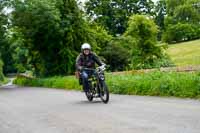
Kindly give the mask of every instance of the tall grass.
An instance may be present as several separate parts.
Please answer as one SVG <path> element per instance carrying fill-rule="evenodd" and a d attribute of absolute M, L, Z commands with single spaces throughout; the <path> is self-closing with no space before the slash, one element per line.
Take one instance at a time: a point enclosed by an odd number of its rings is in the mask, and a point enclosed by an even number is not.
<path fill-rule="evenodd" d="M 67 76 L 63 77 L 59 76 L 47 78 L 31 78 L 23 76 L 18 76 L 14 81 L 13 83 L 21 86 L 28 86 L 43 87 L 56 88 L 67 89 L 71 89 L 80 90 L 81 88 L 81 87 L 78 83 L 77 79 L 73 76 Z"/>
<path fill-rule="evenodd" d="M 5 77 L 3 81 L 0 81 L 0 86 L 8 83 L 9 81 L 9 79 Z"/>
<path fill-rule="evenodd" d="M 108 85 L 110 92 L 117 94 L 139 95 L 163 96 L 172 96 L 181 97 L 196 98 L 200 98 L 200 72 L 198 73 L 187 73 L 167 72 L 150 72 L 152 73 L 140 74 L 120 74 L 116 75 L 110 74 L 106 74 L 106 81 Z M 70 89 L 81 90 L 82 87 L 79 84 L 77 78 L 76 80 L 74 76 L 68 76 L 64 77 L 55 77 L 39 79 L 34 79 L 22 77 L 19 77 L 13 82 L 19 85 L 28 86 L 35 86 L 44 87 L 57 88 Z"/>
<path fill-rule="evenodd" d="M 110 77 L 111 78 L 108 82 L 110 90 L 114 93 L 121 94 L 127 94 L 142 95 L 161 96 L 167 96 L 186 97 L 195 98 L 199 97 L 200 99 L 200 74 L 194 73 L 177 73 L 173 72 L 167 73 L 159 72 L 155 72 L 153 73 L 134 75 L 122 75 Z"/>

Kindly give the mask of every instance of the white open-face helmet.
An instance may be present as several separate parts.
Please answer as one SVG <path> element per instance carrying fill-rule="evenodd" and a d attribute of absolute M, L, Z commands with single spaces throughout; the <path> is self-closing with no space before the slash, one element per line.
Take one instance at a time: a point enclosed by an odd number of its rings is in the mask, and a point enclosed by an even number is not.
<path fill-rule="evenodd" d="M 91 48 L 90 44 L 86 43 L 84 43 L 83 45 L 82 43 L 81 50 L 87 49 L 91 50 Z"/>

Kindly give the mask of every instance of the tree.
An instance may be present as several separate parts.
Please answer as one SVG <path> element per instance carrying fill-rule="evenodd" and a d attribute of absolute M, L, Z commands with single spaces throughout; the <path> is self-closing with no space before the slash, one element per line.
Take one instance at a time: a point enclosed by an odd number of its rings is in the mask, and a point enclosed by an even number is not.
<path fill-rule="evenodd" d="M 152 1 L 150 0 L 89 0 L 91 1 L 87 1 L 86 4 L 85 9 L 86 7 L 86 12 L 91 18 L 91 19 L 105 27 L 105 29 L 109 31 L 109 33 L 115 36 L 119 34 L 121 35 L 126 30 L 128 19 L 132 14 L 153 14 L 152 10 L 154 5 Z"/>
<path fill-rule="evenodd" d="M 1 59 L 0 62 L 0 81 L 3 81 L 4 80 L 3 69 L 3 63 Z"/>
<path fill-rule="evenodd" d="M 6 38 L 7 27 L 8 25 L 8 20 L 7 16 L 5 12 L 5 9 L 7 2 L 8 1 L 4 0 L 6 1 L 0 0 L 0 76 L 2 80 L 3 75 L 2 77 L 3 73 L 2 75 L 3 70 L 5 72 L 8 61 L 9 56 L 7 55 L 11 54 L 9 53 L 9 49 L 6 49 L 6 48 L 8 45 Z M 3 68 L 3 66 L 4 62 L 5 64 Z M 7 59 L 6 57 L 7 56 Z"/>
<path fill-rule="evenodd" d="M 106 47 L 102 49 L 101 55 L 106 59 L 106 64 L 109 65 L 109 69 L 112 71 L 121 71 L 127 69 L 128 69 L 128 68 L 130 61 L 130 53 L 129 49 L 130 47 L 126 44 L 129 44 L 129 40 L 125 40 L 127 39 L 123 37 L 119 37 L 115 38 L 111 41 L 110 42 Z"/>
<path fill-rule="evenodd" d="M 158 40 L 161 40 L 164 29 L 164 19 L 166 15 L 166 4 L 165 0 L 161 0 L 157 2 L 155 8 L 155 13 L 156 17 L 155 15 L 155 21 L 156 23 L 159 27 Z"/>
<path fill-rule="evenodd" d="M 37 0 L 31 0 L 27 1 L 16 1 L 15 5 L 15 9 L 13 12 L 13 20 L 12 18 L 13 27 L 19 28 L 18 32 L 23 34 L 23 38 L 25 42 L 24 44 L 26 48 L 28 48 L 29 52 L 30 62 L 37 75 L 52 75 L 56 73 L 58 74 L 65 73 L 70 73 L 71 68 L 73 64 L 72 61 L 72 53 L 73 51 L 69 49 L 72 47 L 73 37 L 74 36 L 69 33 L 73 31 L 72 25 L 72 21 L 69 17 L 75 17 L 70 14 L 70 9 L 67 9 L 66 5 L 70 6 L 70 4 L 65 2 L 71 2 L 69 1 L 58 1 L 57 6 L 55 1 L 49 1 L 45 0 L 41 1 Z M 66 15 L 62 14 L 66 12 Z M 65 9 L 67 11 L 62 11 Z"/>
<path fill-rule="evenodd" d="M 150 68 L 156 66 L 157 61 L 158 61 L 164 56 L 162 47 L 157 45 L 157 37 L 158 29 L 156 25 L 152 19 L 150 19 L 150 17 L 142 15 L 133 15 L 134 16 L 131 16 L 128 25 L 129 23 L 129 25 L 126 32 L 125 31 L 124 37 L 129 38 L 129 40 L 132 40 L 129 45 L 131 46 L 131 68 L 137 68 L 135 69 L 142 68 Z"/>
<path fill-rule="evenodd" d="M 174 11 L 178 6 L 183 4 L 184 2 L 185 4 L 185 0 L 166 0 L 167 14 L 171 16 L 175 15 L 174 14 Z"/>
<path fill-rule="evenodd" d="M 2 47 L 5 43 L 5 35 L 7 20 L 7 18 L 3 11 L 3 10 L 5 7 L 5 3 L 1 0 L 0 1 L 0 45 L 1 43 L 0 47 L 1 53 L 2 51 Z"/>
<path fill-rule="evenodd" d="M 199 0 L 182 0 L 176 1 L 172 0 L 168 0 L 166 1 L 167 9 L 167 16 L 165 19 L 165 32 L 163 38 L 163 40 L 169 43 L 176 42 L 186 41 L 195 39 L 200 38 L 199 32 L 200 26 L 200 18 L 199 14 L 200 12 L 199 7 L 200 9 Z"/>
<path fill-rule="evenodd" d="M 7 32 L 7 38 L 9 46 L 9 48 L 11 55 L 10 60 L 12 60 L 11 65 L 14 68 L 11 70 L 15 70 L 15 72 L 17 72 L 21 73 L 26 71 L 27 70 L 31 70 L 31 66 L 29 65 L 29 61 L 28 52 L 29 54 L 28 48 L 25 47 L 25 41 L 23 35 L 17 27 L 10 27 Z"/>
<path fill-rule="evenodd" d="M 200 32 L 199 27 L 198 27 L 195 25 L 187 23 L 180 23 L 173 25 L 169 25 L 167 28 L 167 30 L 164 35 L 163 38 L 164 41 L 168 43 L 173 43 L 185 41 L 197 39 L 200 37 L 199 34 Z"/>
<path fill-rule="evenodd" d="M 24 60 L 31 64 L 32 69 L 35 71 L 36 75 L 43 76 L 60 75 L 67 74 L 71 74 L 74 70 L 75 59 L 78 54 L 80 50 L 81 45 L 85 42 L 91 43 L 94 50 L 100 50 L 100 45 L 106 45 L 110 37 L 106 35 L 108 34 L 102 28 L 94 24 L 89 24 L 86 19 L 83 19 L 82 13 L 78 7 L 75 0 L 42 0 L 44 1 L 36 0 L 29 0 L 23 1 L 19 0 L 14 2 L 14 10 L 12 13 L 12 27 L 14 31 L 17 31 L 15 36 L 20 38 L 13 40 L 18 40 L 19 45 L 21 49 L 17 50 L 19 58 L 26 57 L 19 54 L 26 55 L 28 52 L 28 57 Z"/>

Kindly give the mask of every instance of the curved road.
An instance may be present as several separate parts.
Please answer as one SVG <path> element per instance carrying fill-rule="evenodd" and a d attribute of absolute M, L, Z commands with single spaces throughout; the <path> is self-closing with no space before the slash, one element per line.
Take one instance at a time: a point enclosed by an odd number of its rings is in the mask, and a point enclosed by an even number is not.
<path fill-rule="evenodd" d="M 98 99 L 91 103 L 87 101 L 83 93 L 82 92 L 70 91 L 55 89 L 42 88 L 20 87 L 10 85 L 5 87 L 6 86 L 0 88 L 0 133 L 200 133 L 200 101 L 196 100 L 169 98 L 134 96 L 111 95 L 111 99 L 108 104 L 104 104 Z"/>

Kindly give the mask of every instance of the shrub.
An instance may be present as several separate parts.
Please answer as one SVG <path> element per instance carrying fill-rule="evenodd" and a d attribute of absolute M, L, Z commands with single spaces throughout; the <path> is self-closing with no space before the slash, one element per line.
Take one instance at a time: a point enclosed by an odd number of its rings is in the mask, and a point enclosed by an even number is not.
<path fill-rule="evenodd" d="M 130 68 L 134 69 L 149 68 L 153 68 L 153 67 L 161 65 L 162 66 L 168 66 L 168 63 L 167 65 L 163 63 L 164 64 L 161 63 L 162 61 L 166 63 L 169 61 L 163 61 L 167 59 L 164 53 L 164 45 L 158 45 L 157 40 L 158 28 L 154 22 L 150 17 L 142 15 L 134 15 L 130 17 L 128 28 L 124 35 L 125 39 L 126 37 L 128 41 L 129 40 L 130 53 L 131 57 L 130 58 L 131 62 L 130 64 Z"/>
<path fill-rule="evenodd" d="M 120 71 L 125 70 L 128 66 L 130 62 L 129 57 L 130 59 L 130 55 L 129 48 L 126 47 L 124 43 L 125 42 L 124 38 L 117 38 L 113 40 L 102 50 L 101 54 L 106 60 L 106 65 L 107 63 L 110 67 L 108 68 L 112 71 Z"/>
<path fill-rule="evenodd" d="M 174 43 L 179 42 L 192 40 L 196 39 L 200 37 L 199 34 L 199 26 L 198 26 L 191 24 L 183 23 L 179 23 L 174 25 L 169 25 L 167 28 L 165 34 L 164 32 L 163 41 L 164 41 L 168 43 Z"/>
<path fill-rule="evenodd" d="M 3 81 L 4 80 L 3 69 L 3 63 L 1 59 L 0 62 L 0 81 Z"/>

